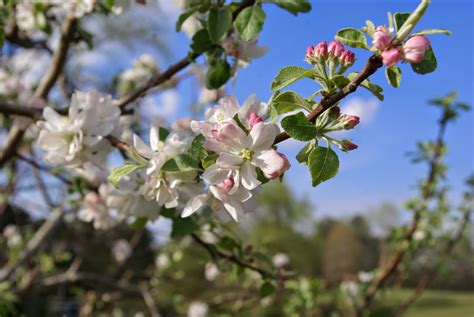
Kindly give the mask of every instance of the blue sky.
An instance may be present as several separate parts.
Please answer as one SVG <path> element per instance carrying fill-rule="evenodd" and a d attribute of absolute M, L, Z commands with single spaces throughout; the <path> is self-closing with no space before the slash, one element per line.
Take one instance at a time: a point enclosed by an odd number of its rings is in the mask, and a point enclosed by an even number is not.
<path fill-rule="evenodd" d="M 348 135 L 360 148 L 348 154 L 340 153 L 340 171 L 337 177 L 315 188 L 311 187 L 309 174 L 305 167 L 292 160 L 292 168 L 285 178 L 299 195 L 307 196 L 313 203 L 316 215 L 347 215 L 387 201 L 400 205 L 413 195 L 416 181 L 426 173 L 425 166 L 412 166 L 405 153 L 414 149 L 416 141 L 434 137 L 436 130 L 437 109 L 426 105 L 426 100 L 443 95 L 452 90 L 457 90 L 461 101 L 473 103 L 473 3 L 469 0 L 438 0 L 433 2 L 417 29 L 434 28 L 447 28 L 453 32 L 453 36 L 435 35 L 430 37 L 439 63 L 437 72 L 423 76 L 413 73 L 409 65 L 401 65 L 403 75 L 401 87 L 396 89 L 387 86 L 382 69 L 371 79 L 385 88 L 385 101 L 377 105 L 370 93 L 360 90 L 341 103 L 342 108 L 356 102 L 372 104 L 376 111 L 370 111 L 373 118 L 361 117 L 362 124 Z M 266 5 L 267 19 L 259 43 L 269 47 L 269 52 L 263 57 L 254 61 L 251 66 L 240 71 L 236 86 L 229 88 L 229 92 L 236 94 L 242 103 L 249 94 L 256 93 L 261 100 L 267 100 L 271 94 L 269 85 L 280 68 L 289 65 L 307 66 L 303 60 L 306 47 L 322 40 L 330 41 L 337 30 L 346 27 L 361 27 L 368 18 L 378 25 L 387 23 L 386 12 L 405 12 L 413 10 L 418 1 L 356 1 L 329 0 L 325 1 L 312 1 L 313 9 L 311 13 L 295 17 L 272 5 Z M 448 178 L 454 201 L 458 201 L 464 180 L 473 170 L 473 113 L 462 116 L 447 132 L 449 151 L 447 159 L 450 168 Z M 304 81 L 291 88 L 308 97 L 316 89 L 312 81 Z M 290 157 L 294 157 L 301 146 L 295 142 L 290 142 L 279 147 Z M 358 59 L 353 70 L 359 70 L 369 55 L 367 51 L 354 50 Z M 174 46 L 183 49 L 189 44 L 185 36 L 177 35 Z M 187 110 L 180 110 L 177 115 L 185 114 Z"/>

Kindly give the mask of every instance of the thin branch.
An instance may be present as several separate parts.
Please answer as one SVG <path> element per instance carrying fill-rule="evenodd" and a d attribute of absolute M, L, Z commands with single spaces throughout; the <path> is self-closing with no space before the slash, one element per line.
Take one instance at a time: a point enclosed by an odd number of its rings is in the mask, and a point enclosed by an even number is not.
<path fill-rule="evenodd" d="M 330 108 L 348 95 L 356 91 L 357 88 L 367 79 L 379 69 L 383 65 L 381 56 L 373 55 L 368 60 L 363 68 L 352 81 L 343 88 L 337 92 L 328 96 L 323 97 L 319 104 L 307 115 L 307 119 L 311 122 L 314 122 L 322 113 Z M 277 144 L 290 138 L 290 136 L 286 132 L 282 132 L 277 135 L 273 144 Z"/>
<path fill-rule="evenodd" d="M 27 107 L 23 106 L 15 105 L 3 102 L 1 103 L 0 104 L 0 113 L 7 116 L 16 115 L 26 117 L 33 119 L 34 119 L 38 118 L 41 114 L 41 109 Z"/>
<path fill-rule="evenodd" d="M 254 271 L 260 274 L 263 278 L 282 279 L 282 277 L 272 272 L 262 268 L 257 267 L 247 262 L 243 261 L 234 255 L 228 254 L 211 247 L 211 245 L 202 240 L 196 233 L 191 234 L 194 241 L 206 249 L 206 251 L 210 254 L 212 258 L 217 259 L 219 258 L 228 260 L 240 266 Z"/>
<path fill-rule="evenodd" d="M 70 180 L 59 174 L 52 171 L 49 167 L 42 165 L 39 164 L 39 163 L 32 159 L 18 153 L 16 154 L 15 154 L 19 159 L 29 164 L 36 169 L 41 171 L 46 172 L 57 178 L 62 182 L 70 186 L 72 184 L 71 180 Z"/>
<path fill-rule="evenodd" d="M 433 188 L 435 184 L 437 175 L 437 169 L 442 156 L 444 142 L 443 140 L 448 120 L 448 119 L 444 114 L 439 123 L 439 129 L 433 153 L 429 166 L 428 178 L 422 189 L 419 209 L 418 207 L 413 216 L 411 224 L 403 240 L 409 244 L 412 240 L 414 234 L 418 227 L 421 216 L 433 194 Z M 390 260 L 384 268 L 379 277 L 375 279 L 366 292 L 363 303 L 358 307 L 356 314 L 358 316 L 363 316 L 365 310 L 368 308 L 375 297 L 376 293 L 397 270 L 405 255 L 408 250 L 405 247 L 398 250 L 394 256 Z"/>

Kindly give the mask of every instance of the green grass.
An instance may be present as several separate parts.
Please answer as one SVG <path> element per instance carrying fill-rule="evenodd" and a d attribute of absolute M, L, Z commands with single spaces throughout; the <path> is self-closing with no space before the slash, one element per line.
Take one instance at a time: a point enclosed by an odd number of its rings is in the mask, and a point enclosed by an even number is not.
<path fill-rule="evenodd" d="M 445 291 L 429 290 L 424 292 L 420 298 L 408 309 L 404 316 L 405 317 L 474 317 L 474 292 L 459 292 Z M 388 302 L 399 303 L 404 299 L 411 294 L 411 290 L 393 290 L 385 294 L 384 299 Z"/>

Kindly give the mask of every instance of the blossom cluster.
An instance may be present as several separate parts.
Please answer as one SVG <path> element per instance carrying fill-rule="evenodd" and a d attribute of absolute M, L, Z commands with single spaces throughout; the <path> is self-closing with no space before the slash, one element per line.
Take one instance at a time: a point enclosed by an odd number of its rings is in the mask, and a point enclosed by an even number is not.
<path fill-rule="evenodd" d="M 401 45 L 392 45 L 393 36 L 388 28 L 384 26 L 378 26 L 373 34 L 373 47 L 381 53 L 383 59 L 383 63 L 388 67 L 395 65 L 400 60 L 411 63 L 420 63 L 425 57 L 426 53 L 430 47 L 430 41 L 424 35 L 415 35 L 409 38 L 406 42 Z"/>
<path fill-rule="evenodd" d="M 152 127 L 150 135 L 150 146 L 146 145 L 138 136 L 134 137 L 133 147 L 147 161 L 146 172 L 146 179 L 142 192 L 146 199 L 155 200 L 159 205 L 167 208 L 182 207 L 182 217 L 187 217 L 207 205 L 219 216 L 227 218 L 226 214 L 237 221 L 245 214 L 244 204 L 250 203 L 255 191 L 263 181 L 280 177 L 290 166 L 289 162 L 283 154 L 276 151 L 272 146 L 278 131 L 277 125 L 263 122 L 267 115 L 267 107 L 253 96 L 249 97 L 241 108 L 234 96 L 221 98 L 218 106 L 206 110 L 205 121 L 192 121 L 189 129 L 174 130 L 163 140 L 159 140 L 159 129 Z M 170 160 L 188 152 L 194 137 L 200 134 L 204 136 L 203 148 L 216 155 L 215 163 L 207 167 L 202 173 L 195 169 L 180 171 L 163 170 L 163 166 Z M 184 206 L 179 206 L 179 201 L 188 201 Z"/>
<path fill-rule="evenodd" d="M 314 46 L 309 46 L 306 51 L 306 55 L 305 58 L 308 63 L 314 65 L 325 65 L 326 61 L 329 64 L 331 69 L 340 65 L 339 71 L 334 71 L 330 69 L 331 76 L 333 73 L 342 74 L 346 70 L 354 63 L 355 59 L 355 55 L 352 51 L 345 49 L 344 45 L 338 41 L 334 40 L 329 43 L 329 46 L 326 41 L 323 41 Z"/>

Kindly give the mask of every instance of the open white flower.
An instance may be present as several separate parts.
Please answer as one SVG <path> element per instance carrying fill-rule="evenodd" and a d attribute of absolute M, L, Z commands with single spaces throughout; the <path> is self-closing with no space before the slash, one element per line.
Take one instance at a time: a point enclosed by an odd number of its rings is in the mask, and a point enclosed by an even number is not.
<path fill-rule="evenodd" d="M 236 61 L 232 68 L 231 72 L 234 77 L 237 72 L 239 68 L 243 68 L 247 67 L 252 60 L 260 57 L 264 55 L 268 50 L 268 48 L 264 46 L 259 46 L 257 43 L 257 38 L 249 42 L 243 41 L 236 33 L 232 33 L 232 34 L 222 41 L 222 45 L 227 55 L 232 56 L 236 59 Z"/>
<path fill-rule="evenodd" d="M 183 154 L 188 148 L 192 140 L 188 133 L 181 131 L 172 131 L 163 142 L 159 140 L 159 129 L 153 125 L 150 132 L 150 146 L 146 145 L 136 134 L 133 138 L 133 146 L 139 154 L 149 161 L 146 171 L 146 182 L 141 191 L 148 200 L 155 200 L 161 206 L 168 208 L 173 208 L 177 206 L 180 193 L 195 192 L 196 179 L 197 175 L 197 171 L 175 172 L 165 172 L 160 170 L 166 162 L 180 154 Z"/>
<path fill-rule="evenodd" d="M 106 156 L 111 150 L 110 144 L 104 139 L 104 137 L 117 131 L 119 124 L 120 110 L 113 105 L 111 96 L 103 96 L 97 92 L 76 92 L 72 98 L 71 105 L 69 109 L 68 116 L 63 116 L 59 114 L 50 107 L 46 107 L 43 112 L 44 121 L 37 122 L 40 130 L 37 143 L 40 148 L 46 152 L 44 156 L 45 162 L 54 165 L 64 165 L 68 166 L 77 165 L 89 160 L 99 165 L 103 164 Z"/>

